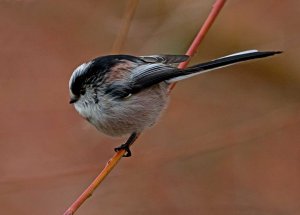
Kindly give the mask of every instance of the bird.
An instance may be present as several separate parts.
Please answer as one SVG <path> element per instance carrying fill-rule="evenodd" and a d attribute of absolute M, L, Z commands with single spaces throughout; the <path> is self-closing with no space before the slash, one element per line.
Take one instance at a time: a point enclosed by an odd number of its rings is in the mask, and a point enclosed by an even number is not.
<path fill-rule="evenodd" d="M 271 56 L 282 53 L 279 51 L 268 51 L 248 50 L 229 55 L 206 62 L 197 64 L 183 69 L 177 68 L 176 65 L 189 60 L 189 55 L 159 55 L 141 56 L 125 55 L 125 54 L 101 56 L 80 65 L 74 70 L 70 78 L 69 83 L 70 103 L 73 104 L 77 112 L 100 131 L 110 136 L 119 136 L 130 135 L 125 143 L 115 148 L 115 151 L 125 149 L 124 157 L 131 157 L 131 152 L 130 147 L 139 134 L 156 123 L 167 106 L 169 99 L 168 91 L 170 84 L 210 71 L 242 62 Z"/>

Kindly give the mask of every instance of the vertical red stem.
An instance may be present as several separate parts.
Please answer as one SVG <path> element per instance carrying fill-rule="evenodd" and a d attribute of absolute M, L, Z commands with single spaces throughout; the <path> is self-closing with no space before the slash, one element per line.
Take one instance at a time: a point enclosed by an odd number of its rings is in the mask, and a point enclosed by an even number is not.
<path fill-rule="evenodd" d="M 188 54 L 191 58 L 196 53 L 198 48 L 200 44 L 203 40 L 205 36 L 215 20 L 219 13 L 223 7 L 226 1 L 227 0 L 217 0 L 212 7 L 212 9 L 208 16 L 203 25 L 196 36 L 186 53 L 187 56 Z M 184 68 L 188 65 L 189 61 L 187 61 L 179 64 L 178 68 L 184 69 L 182 68 Z M 175 87 L 176 83 L 173 83 L 170 87 L 169 89 L 170 91 Z"/>

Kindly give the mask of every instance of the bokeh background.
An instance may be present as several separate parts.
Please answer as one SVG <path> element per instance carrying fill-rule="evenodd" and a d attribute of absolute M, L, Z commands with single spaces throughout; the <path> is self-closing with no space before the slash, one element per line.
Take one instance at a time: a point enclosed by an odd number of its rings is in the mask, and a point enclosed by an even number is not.
<path fill-rule="evenodd" d="M 149 214 L 267 215 L 300 215 L 300 77 L 299 66 L 300 0 L 253 0 L 249 1 L 229 0 L 193 59 L 193 63 L 248 49 L 273 50 L 283 50 L 284 54 L 275 57 L 242 64 L 205 74 L 178 84 L 171 96 L 170 106 L 158 124 L 145 132 L 132 148 L 134 157 L 123 159 L 89 200 L 79 209 L 78 214 L 98 215 L 133 214 Z M 68 81 L 74 67 L 97 56 L 109 54 L 122 23 L 127 1 L 89 0 L 68 1 L 2 0 L 0 4 L 0 103 L 0 212 L 5 215 L 26 214 L 62 214 L 99 172 L 113 153 L 113 148 L 121 144 L 126 138 L 113 139 L 102 134 L 82 119 L 68 103 Z M 133 19 L 127 40 L 122 52 L 137 55 L 144 55 L 161 53 L 178 54 L 184 53 L 210 10 L 213 0 L 155 0 L 151 1 L 140 1 Z"/>

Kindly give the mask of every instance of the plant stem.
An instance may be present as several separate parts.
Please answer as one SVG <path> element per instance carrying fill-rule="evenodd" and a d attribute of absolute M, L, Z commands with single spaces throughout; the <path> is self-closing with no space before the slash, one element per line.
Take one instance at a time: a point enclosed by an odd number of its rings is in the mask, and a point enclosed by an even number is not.
<path fill-rule="evenodd" d="M 207 18 L 196 36 L 186 53 L 186 55 L 189 55 L 190 57 L 191 58 L 187 61 L 180 63 L 178 67 L 179 68 L 183 69 L 184 68 L 187 66 L 190 60 L 195 54 L 196 53 L 198 48 L 206 35 L 208 31 L 214 22 L 219 13 L 223 7 L 226 1 L 227 0 L 216 0 L 216 1 L 212 7 L 212 8 Z M 176 83 L 172 83 L 169 88 L 169 92 L 171 92 L 174 87 L 175 87 Z"/>
<path fill-rule="evenodd" d="M 73 215 L 78 208 L 84 203 L 86 199 L 90 197 L 93 193 L 94 191 L 100 184 L 110 172 L 117 164 L 125 153 L 125 150 L 121 150 L 117 152 L 116 152 L 114 156 L 109 160 L 104 168 L 101 172 L 88 187 L 78 198 L 69 208 L 64 214 L 65 215 Z"/>
<path fill-rule="evenodd" d="M 139 2 L 139 0 L 129 0 L 129 1 L 127 5 L 123 19 L 123 24 L 122 22 L 121 28 L 114 42 L 112 49 L 112 54 L 119 54 L 122 49 L 126 40 L 129 30 L 132 20 Z"/>

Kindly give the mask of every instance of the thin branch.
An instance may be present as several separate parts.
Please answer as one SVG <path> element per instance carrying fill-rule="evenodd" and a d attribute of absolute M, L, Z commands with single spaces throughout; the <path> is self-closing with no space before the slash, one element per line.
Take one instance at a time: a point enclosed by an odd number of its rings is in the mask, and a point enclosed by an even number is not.
<path fill-rule="evenodd" d="M 216 1 L 212 7 L 212 8 L 208 16 L 194 40 L 185 54 L 190 56 L 190 59 L 194 56 L 197 51 L 198 48 L 201 43 L 212 25 L 214 22 L 219 13 L 223 7 L 226 1 L 227 0 L 216 0 Z M 181 69 L 185 68 L 188 64 L 190 60 L 188 61 L 186 61 L 179 64 L 178 68 L 182 68 Z M 169 88 L 169 92 L 171 92 L 174 87 L 175 87 L 176 83 L 172 83 Z"/>
<path fill-rule="evenodd" d="M 89 197 L 90 197 L 95 190 L 105 178 L 117 164 L 125 153 L 125 150 L 121 150 L 116 152 L 114 156 L 109 160 L 104 168 L 101 172 L 96 178 L 89 186 L 78 198 L 68 209 L 63 215 L 73 215 L 77 210 L 85 201 Z M 186 53 L 188 55 L 192 57 L 196 52 L 201 42 L 221 10 L 225 4 L 226 0 L 216 0 L 208 17 L 198 33 L 190 47 Z M 123 42 L 117 42 L 122 45 L 116 45 L 114 51 L 120 50 L 125 40 L 123 34 L 122 38 L 124 38 L 119 40 Z M 184 68 L 187 66 L 188 62 L 184 62 L 177 67 Z M 125 22 L 128 26 L 123 28 L 128 30 L 122 30 L 126 33 L 127 34 L 129 28 L 130 22 L 129 23 Z M 174 88 L 175 84 L 170 86 L 170 91 Z M 132 14 L 130 17 L 128 14 L 128 20 L 132 19 Z"/>
<path fill-rule="evenodd" d="M 129 1 L 126 8 L 124 16 L 122 20 L 123 20 L 122 26 L 118 34 L 117 33 L 117 37 L 114 42 L 111 53 L 114 54 L 120 53 L 123 47 L 127 37 L 131 23 L 137 7 L 139 2 L 139 0 L 129 0 Z"/>
<path fill-rule="evenodd" d="M 110 172 L 117 164 L 125 153 L 125 150 L 121 150 L 117 152 L 116 152 L 114 156 L 109 160 L 104 168 L 101 172 L 94 180 L 89 186 L 78 198 L 69 208 L 64 214 L 65 215 L 73 215 L 80 206 L 84 203 L 86 199 L 90 197 L 94 191 L 100 184 Z"/>

